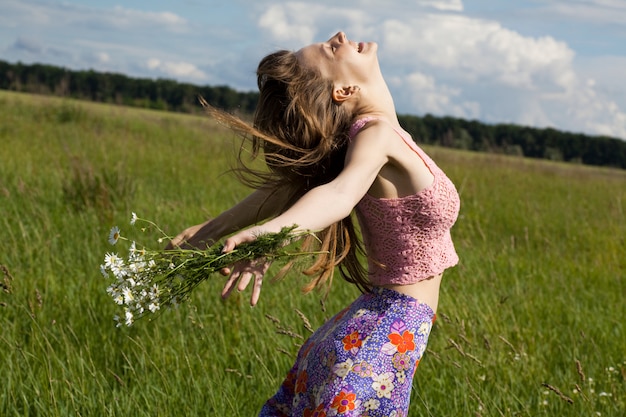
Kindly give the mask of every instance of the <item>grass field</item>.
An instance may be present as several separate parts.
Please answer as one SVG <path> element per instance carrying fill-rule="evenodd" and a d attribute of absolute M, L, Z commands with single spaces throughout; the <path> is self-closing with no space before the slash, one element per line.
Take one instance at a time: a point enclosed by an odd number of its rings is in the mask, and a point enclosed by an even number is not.
<path fill-rule="evenodd" d="M 250 309 L 246 293 L 221 302 L 219 295 L 223 278 L 210 279 L 197 290 L 191 302 L 152 321 L 140 321 L 130 328 L 116 328 L 112 319 L 117 309 L 104 290 L 107 285 L 98 271 L 105 252 L 112 250 L 106 239 L 110 226 L 119 225 L 124 233 L 135 233 L 128 224 L 131 211 L 155 221 L 170 234 L 215 215 L 249 192 L 225 172 L 234 160 L 237 143 L 233 135 L 207 118 L 0 92 L 0 286 L 0 416 L 253 416 L 278 387 L 302 340 L 276 333 L 277 326 L 265 316 L 277 317 L 282 327 L 304 336 L 308 335 L 295 309 L 302 311 L 315 327 L 355 298 L 356 290 L 337 279 L 323 311 L 319 294 L 300 294 L 304 279 L 295 275 L 277 283 L 266 282 L 259 305 Z M 462 209 L 453 234 L 461 262 L 444 277 L 438 317 L 427 353 L 416 374 L 410 416 L 625 416 L 626 408 L 626 172 L 426 147 L 427 151 L 451 177 L 461 193 Z"/>

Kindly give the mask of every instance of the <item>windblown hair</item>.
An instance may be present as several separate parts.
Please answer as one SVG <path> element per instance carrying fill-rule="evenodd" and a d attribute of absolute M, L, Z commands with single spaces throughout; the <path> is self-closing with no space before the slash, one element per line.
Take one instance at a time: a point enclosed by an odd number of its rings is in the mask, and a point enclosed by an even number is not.
<path fill-rule="evenodd" d="M 352 113 L 332 99 L 333 84 L 315 70 L 301 66 L 293 52 L 283 50 L 271 54 L 262 59 L 257 70 L 257 81 L 260 94 L 252 127 L 237 118 L 209 107 L 209 112 L 220 121 L 225 122 L 251 143 L 253 157 L 263 154 L 268 170 L 255 170 L 242 161 L 243 147 L 239 157 L 240 167 L 236 170 L 241 181 L 253 187 L 269 187 L 275 193 L 286 193 L 286 203 L 281 212 L 286 210 L 308 191 L 315 187 L 329 182 L 336 178 L 343 168 L 349 140 L 349 131 L 353 117 Z M 338 267 L 343 278 L 356 285 L 364 292 L 370 289 L 366 268 L 359 262 L 359 255 L 364 252 L 351 215 L 317 233 L 317 239 L 309 235 L 302 244 L 302 249 L 318 252 L 314 262 L 302 272 L 313 277 L 310 283 L 303 288 L 305 292 L 324 287 L 329 291 L 335 267 Z M 292 265 L 288 265 L 279 275 L 283 275 Z"/>

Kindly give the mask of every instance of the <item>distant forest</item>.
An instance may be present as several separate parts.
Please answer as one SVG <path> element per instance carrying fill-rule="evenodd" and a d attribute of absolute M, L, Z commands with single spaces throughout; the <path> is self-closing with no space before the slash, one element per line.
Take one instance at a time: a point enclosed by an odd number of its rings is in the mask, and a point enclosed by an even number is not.
<path fill-rule="evenodd" d="M 254 112 L 258 96 L 257 92 L 239 92 L 227 86 L 201 86 L 164 79 L 134 78 L 114 73 L 102 73 L 91 70 L 76 71 L 50 65 L 11 63 L 0 60 L 0 89 L 75 98 L 99 102 L 179 112 L 195 113 L 200 110 L 197 97 L 202 96 L 212 105 L 230 112 L 248 115 Z M 474 120 L 468 120 L 451 117 L 421 116 L 404 114 L 399 116 L 400 124 L 420 143 L 476 151 L 497 153 L 626 169 L 626 141 L 611 137 L 565 132 L 550 128 L 541 129 L 511 124 L 487 124 Z"/>

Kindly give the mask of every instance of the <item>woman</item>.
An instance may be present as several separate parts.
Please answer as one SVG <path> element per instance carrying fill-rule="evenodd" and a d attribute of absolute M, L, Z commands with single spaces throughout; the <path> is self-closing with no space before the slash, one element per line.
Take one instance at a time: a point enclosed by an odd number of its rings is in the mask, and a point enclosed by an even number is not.
<path fill-rule="evenodd" d="M 454 185 L 399 125 L 392 98 L 379 67 L 376 43 L 355 43 L 340 32 L 326 42 L 309 45 L 296 52 L 280 51 L 263 58 L 257 71 L 260 96 L 253 128 L 217 111 L 212 112 L 252 139 L 255 151 L 262 149 L 269 169 L 265 174 L 245 169 L 243 174 L 253 174 L 257 191 L 213 220 L 187 229 L 172 241 L 173 245 L 185 244 L 202 247 L 236 231 L 225 242 L 224 251 L 230 251 L 242 243 L 253 241 L 258 234 L 279 231 L 285 226 L 298 225 L 298 229 L 318 231 L 324 252 L 305 273 L 315 276 L 307 290 L 330 284 L 334 267 L 338 266 L 343 277 L 361 288 L 363 295 L 317 330 L 301 348 L 295 364 L 277 393 L 262 407 L 261 416 L 391 415 L 407 415 L 413 376 L 424 351 L 438 304 L 439 288 L 443 271 L 459 262 L 449 233 L 459 211 L 459 198 Z M 223 272 L 230 275 L 221 294 L 226 298 L 234 288 L 244 291 L 252 280 L 251 305 L 257 304 L 267 263 L 255 261 L 235 265 Z M 363 245 L 359 240 L 350 216 L 354 209 L 361 227 Z M 368 267 L 365 271 L 356 256 L 363 246 L 367 255 Z M 242 229 L 268 218 L 265 223 Z"/>

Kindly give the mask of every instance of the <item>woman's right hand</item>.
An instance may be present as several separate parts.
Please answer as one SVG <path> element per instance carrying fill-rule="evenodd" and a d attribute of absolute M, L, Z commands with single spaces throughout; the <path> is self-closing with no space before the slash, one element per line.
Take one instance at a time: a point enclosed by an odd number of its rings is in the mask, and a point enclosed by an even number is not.
<path fill-rule="evenodd" d="M 214 244 L 219 238 L 219 237 L 215 231 L 216 225 L 209 220 L 203 223 L 189 227 L 180 233 L 169 242 L 165 249 L 170 250 L 176 248 L 191 249 L 193 248 L 203 250 Z"/>

